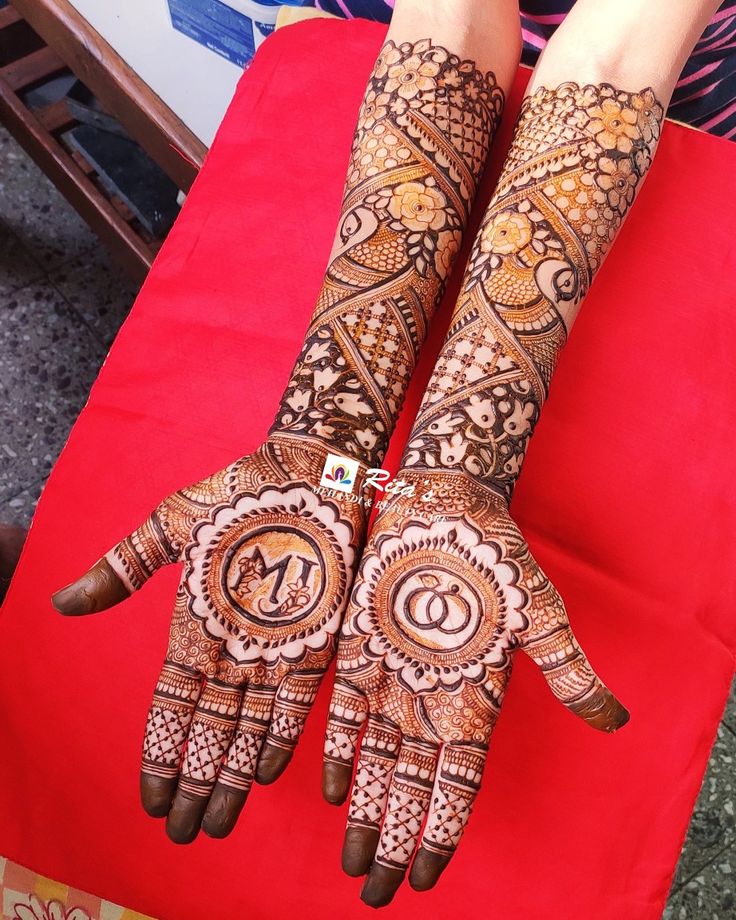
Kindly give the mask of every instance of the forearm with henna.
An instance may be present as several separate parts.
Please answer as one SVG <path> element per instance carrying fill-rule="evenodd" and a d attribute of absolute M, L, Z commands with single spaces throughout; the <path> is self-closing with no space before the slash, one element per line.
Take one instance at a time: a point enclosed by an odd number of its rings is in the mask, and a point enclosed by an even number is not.
<path fill-rule="evenodd" d="M 474 65 L 426 39 L 412 43 L 387 41 L 379 55 L 360 113 L 351 155 L 340 223 L 316 310 L 270 434 L 319 442 L 372 466 L 381 461 L 431 317 L 440 299 L 457 253 L 503 103 L 503 95 L 491 73 L 481 73 Z"/>
<path fill-rule="evenodd" d="M 348 874 L 368 874 L 362 897 L 375 907 L 390 901 L 420 844 L 409 878 L 414 888 L 431 888 L 456 848 L 479 787 L 489 741 L 503 699 L 515 650 L 524 649 L 541 668 L 555 697 L 598 730 L 613 731 L 628 721 L 628 713 L 594 673 L 571 631 L 562 599 L 536 563 L 508 511 L 508 503 L 571 323 L 649 168 L 659 134 L 663 110 L 650 89 L 630 93 L 608 85 L 588 86 L 566 83 L 555 88 L 541 87 L 524 100 L 505 167 L 476 239 L 451 325 L 408 442 L 399 475 L 408 492 L 388 502 L 376 523 L 364 553 L 341 634 L 336 681 L 325 747 L 324 794 L 334 804 L 347 797 L 359 730 L 366 720 L 350 805 L 342 862 Z"/>
<path fill-rule="evenodd" d="M 461 473 L 483 484 L 505 500 L 510 498 L 562 348 L 583 299 L 617 233 L 653 158 L 663 112 L 651 89 L 631 93 L 617 90 L 610 85 L 588 86 L 566 83 L 554 89 L 540 88 L 524 100 L 506 164 L 476 240 L 451 327 L 417 417 L 404 459 L 404 469 Z"/>

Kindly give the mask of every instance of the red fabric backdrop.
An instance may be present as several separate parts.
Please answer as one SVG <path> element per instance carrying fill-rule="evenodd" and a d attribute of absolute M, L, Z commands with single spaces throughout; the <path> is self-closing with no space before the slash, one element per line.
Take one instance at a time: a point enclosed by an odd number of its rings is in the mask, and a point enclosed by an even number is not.
<path fill-rule="evenodd" d="M 345 813 L 321 802 L 320 755 L 328 688 L 324 688 L 291 768 L 276 786 L 255 790 L 233 837 L 177 849 L 137 804 L 138 763 L 145 716 L 163 654 L 178 571 L 161 573 L 134 598 L 109 613 L 71 621 L 54 614 L 48 599 L 53 589 L 72 579 L 142 518 L 163 495 L 218 468 L 257 445 L 267 430 L 312 309 L 331 244 L 358 104 L 385 30 L 370 24 L 320 21 L 289 27 L 269 38 L 246 73 L 202 172 L 114 347 L 46 489 L 0 623 L 0 853 L 45 874 L 163 919 L 369 917 L 358 897 L 360 883 L 341 874 L 338 861 Z M 595 666 L 632 712 L 631 724 L 613 738 L 595 733 L 556 704 L 533 665 L 520 659 L 494 740 L 483 791 L 458 856 L 435 891 L 421 896 L 403 888 L 384 916 L 415 920 L 429 916 L 515 917 L 524 920 L 655 920 L 661 912 L 734 669 L 736 508 L 732 468 L 736 425 L 736 210 L 736 145 L 668 123 L 652 173 L 574 328 L 525 468 L 513 509 L 542 564 L 564 595 L 576 630 Z M 395 459 L 441 340 L 457 273 L 391 448 Z M 485 201 L 502 159 L 527 75 L 520 73 L 485 182 Z"/>

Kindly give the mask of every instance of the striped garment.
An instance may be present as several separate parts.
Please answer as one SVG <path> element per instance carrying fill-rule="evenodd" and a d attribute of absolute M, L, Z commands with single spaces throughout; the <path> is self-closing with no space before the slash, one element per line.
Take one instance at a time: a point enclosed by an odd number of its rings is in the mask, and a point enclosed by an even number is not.
<path fill-rule="evenodd" d="M 736 0 L 726 0 L 714 15 L 687 62 L 675 89 L 668 113 L 669 117 L 691 124 L 711 133 L 736 141 Z M 572 6 L 575 0 L 521 0 L 522 33 L 524 45 L 521 60 L 532 66 L 546 42 Z M 365 18 L 386 22 L 390 20 L 395 0 L 314 0 L 317 7 L 340 16 Z"/>

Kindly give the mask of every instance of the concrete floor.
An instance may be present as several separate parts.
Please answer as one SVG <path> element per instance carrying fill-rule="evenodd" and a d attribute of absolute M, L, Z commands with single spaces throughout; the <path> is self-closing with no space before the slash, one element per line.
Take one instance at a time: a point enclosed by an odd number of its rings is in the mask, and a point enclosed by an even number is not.
<path fill-rule="evenodd" d="M 46 478 L 65 441 L 111 343 L 134 300 L 136 290 L 112 262 L 91 231 L 4 130 L 0 126 L 0 520 L 28 524 Z M 734 786 L 736 782 L 736 695 L 732 692 L 683 850 L 664 920 L 726 920 L 736 917 L 736 824 L 734 820 Z"/>

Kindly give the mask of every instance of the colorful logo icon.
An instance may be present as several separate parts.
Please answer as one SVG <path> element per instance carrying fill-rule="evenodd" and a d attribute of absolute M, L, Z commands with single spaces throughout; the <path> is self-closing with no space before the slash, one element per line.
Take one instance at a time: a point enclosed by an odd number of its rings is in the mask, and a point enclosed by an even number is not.
<path fill-rule="evenodd" d="M 324 475 L 327 480 L 334 483 L 340 483 L 343 485 L 350 485 L 352 481 L 349 477 L 347 470 L 343 465 L 337 464 L 330 470 L 325 470 Z"/>
<path fill-rule="evenodd" d="M 351 493 L 354 487 L 359 465 L 357 460 L 352 459 L 330 453 L 325 460 L 320 485 L 335 490 Z"/>

